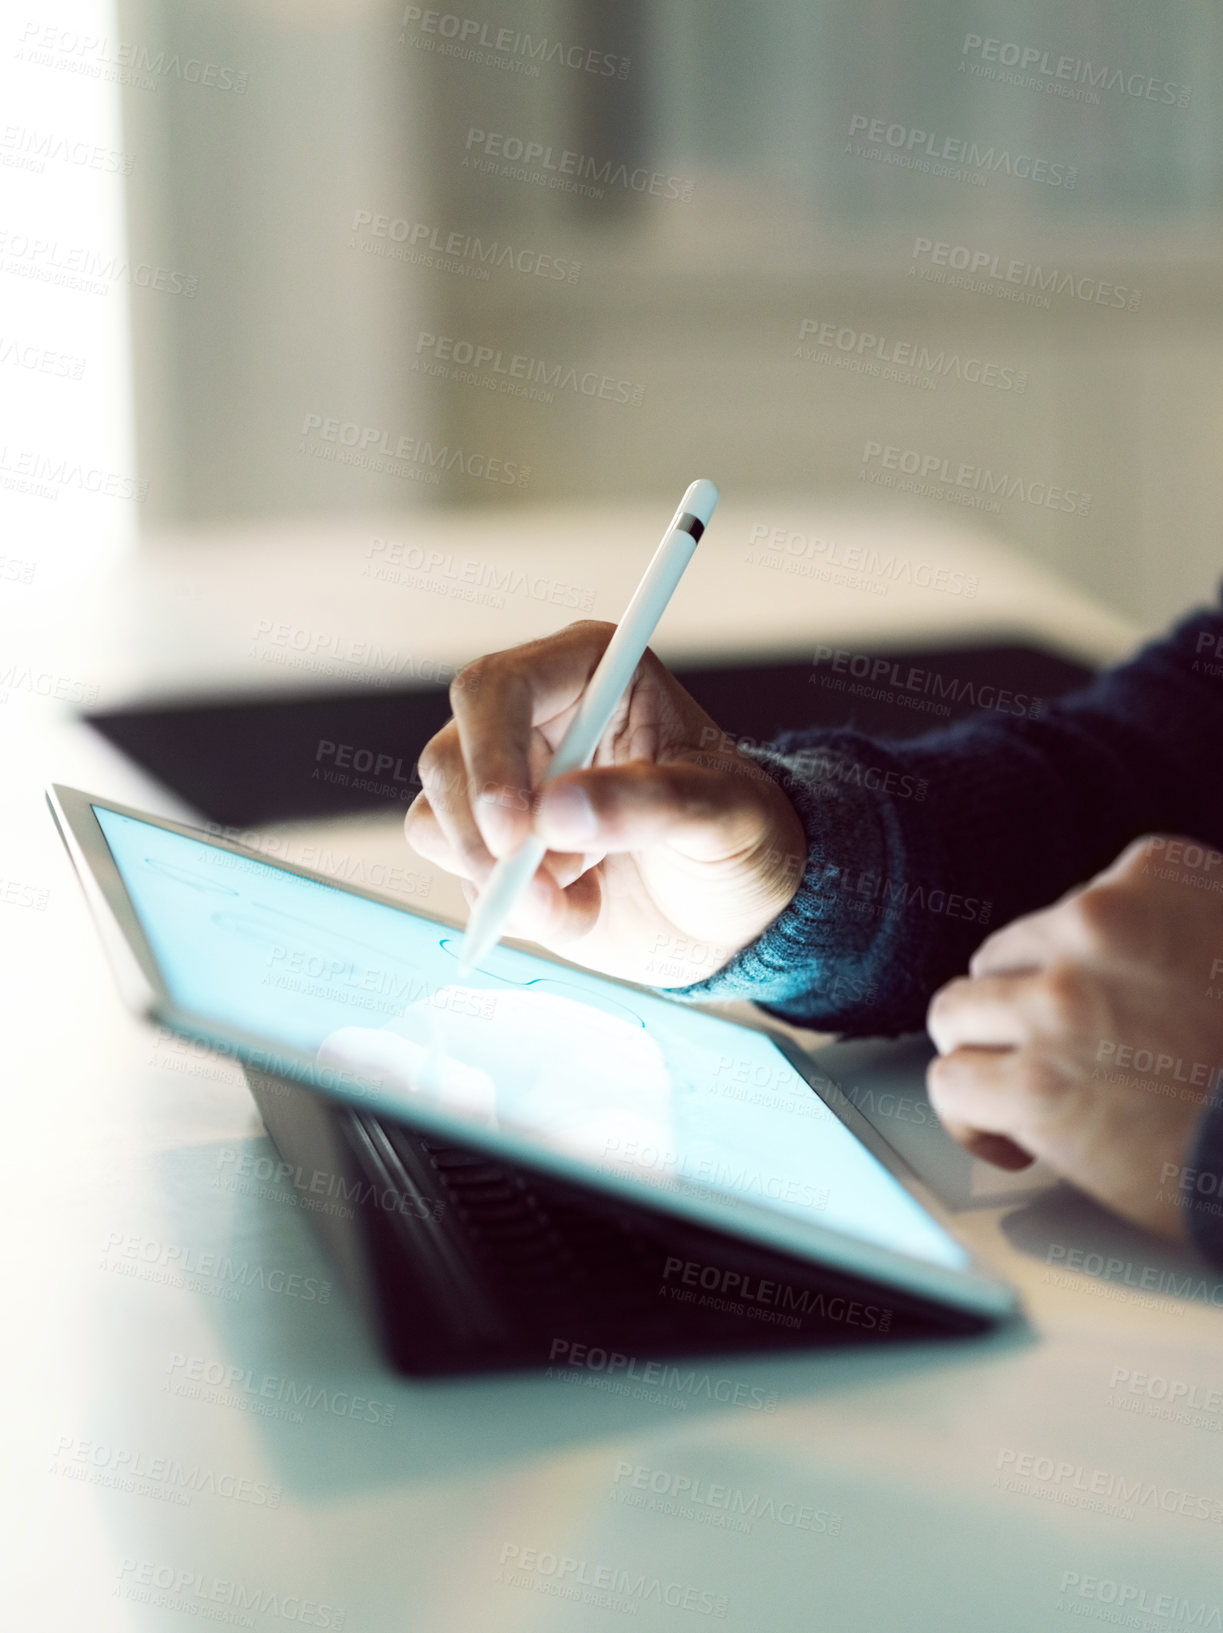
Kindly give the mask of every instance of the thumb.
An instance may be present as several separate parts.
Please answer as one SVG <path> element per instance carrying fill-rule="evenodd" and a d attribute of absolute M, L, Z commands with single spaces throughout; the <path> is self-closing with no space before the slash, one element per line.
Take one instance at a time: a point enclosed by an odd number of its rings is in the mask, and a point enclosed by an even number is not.
<path fill-rule="evenodd" d="M 660 763 L 646 761 L 569 773 L 544 786 L 535 817 L 536 833 L 554 850 L 625 852 L 665 843 L 695 861 L 716 862 L 741 857 L 793 839 L 798 821 L 783 792 L 762 769 L 747 761 L 711 769 L 678 760 Z M 785 822 L 785 808 L 789 809 L 792 828 Z"/>

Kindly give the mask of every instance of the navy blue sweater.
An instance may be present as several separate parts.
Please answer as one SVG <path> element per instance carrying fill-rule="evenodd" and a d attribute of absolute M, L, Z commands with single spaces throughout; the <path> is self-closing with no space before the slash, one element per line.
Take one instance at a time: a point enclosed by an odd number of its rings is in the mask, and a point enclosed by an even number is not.
<path fill-rule="evenodd" d="M 761 936 L 709 979 L 668 994 L 694 1000 L 748 999 L 794 1023 L 848 1035 L 889 1034 L 922 1027 L 929 998 L 945 981 L 965 971 L 969 957 L 990 930 L 1044 906 L 1107 866 L 1132 839 L 1149 832 L 1180 833 L 1223 851 L 1223 612 L 1204 609 L 1075 693 L 1044 706 L 1034 719 L 991 710 L 904 742 L 881 742 L 847 728 L 789 733 L 754 755 L 787 792 L 803 823 L 809 849 L 806 869 L 795 899 Z M 1222 1106 L 1203 1117 L 1195 1161 L 1218 1172 L 1223 1153 Z M 1189 1226 L 1199 1246 L 1223 1263 L 1223 1219 L 1194 1209 Z"/>

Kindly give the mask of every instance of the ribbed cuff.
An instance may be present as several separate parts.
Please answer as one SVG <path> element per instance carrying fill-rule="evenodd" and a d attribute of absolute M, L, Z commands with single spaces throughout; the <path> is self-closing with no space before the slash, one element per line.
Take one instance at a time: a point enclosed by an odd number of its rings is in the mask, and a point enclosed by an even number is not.
<path fill-rule="evenodd" d="M 835 774 L 848 762 L 843 752 L 850 734 L 830 731 L 827 741 L 791 755 L 764 747 L 745 751 L 771 775 L 794 805 L 807 841 L 807 862 L 794 899 L 766 929 L 713 975 L 685 987 L 656 989 L 669 998 L 695 1002 L 750 1000 L 790 1018 L 828 1031 L 868 1023 L 881 998 L 880 979 L 898 930 L 896 908 L 866 894 L 862 882 L 886 877 L 897 870 L 902 847 L 899 827 L 886 799 Z M 872 744 L 871 757 L 879 760 L 881 750 Z"/>

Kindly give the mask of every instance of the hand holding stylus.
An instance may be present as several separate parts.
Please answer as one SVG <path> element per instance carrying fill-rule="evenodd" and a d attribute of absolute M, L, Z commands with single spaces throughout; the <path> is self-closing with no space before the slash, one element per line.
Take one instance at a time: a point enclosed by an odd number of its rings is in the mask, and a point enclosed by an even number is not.
<path fill-rule="evenodd" d="M 689 484 L 621 619 L 588 680 L 541 780 L 546 782 L 591 765 L 601 739 L 626 692 L 657 625 L 694 554 L 719 500 L 718 489 L 706 478 Z M 501 937 L 548 849 L 546 839 L 533 831 L 510 856 L 499 857 L 473 907 L 462 942 L 459 964 L 466 973 L 474 971 Z"/>
<path fill-rule="evenodd" d="M 764 929 L 793 898 L 806 861 L 806 841 L 796 812 L 776 782 L 730 741 L 648 649 L 640 659 L 595 747 L 591 766 L 548 777 L 548 771 L 617 626 L 592 621 L 577 623 L 553 636 L 482 658 L 462 671 L 450 688 L 454 717 L 428 744 L 419 759 L 423 790 L 406 814 L 406 837 L 419 853 L 461 878 L 469 900 L 478 900 L 498 859 L 513 856 L 534 836 L 548 848 L 520 897 L 506 929 L 596 970 L 645 984 L 680 987 L 711 974 Z"/>

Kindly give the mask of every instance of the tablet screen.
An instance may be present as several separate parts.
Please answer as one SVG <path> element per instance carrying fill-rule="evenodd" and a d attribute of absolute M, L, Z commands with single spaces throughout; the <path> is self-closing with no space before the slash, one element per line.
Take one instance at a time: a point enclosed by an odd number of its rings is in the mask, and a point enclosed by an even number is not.
<path fill-rule="evenodd" d="M 628 1170 L 649 1186 L 741 1199 L 951 1270 L 969 1266 L 969 1255 L 833 1113 L 766 1035 L 511 948 L 497 947 L 480 972 L 459 981 L 456 932 L 394 907 L 96 805 L 93 809 L 173 1003 L 186 1013 L 350 1071 L 407 1105 L 426 1098 L 463 1117 L 604 1168 Z"/>

